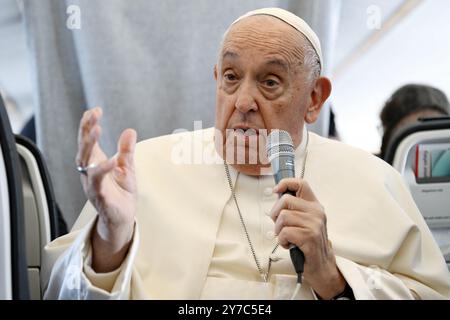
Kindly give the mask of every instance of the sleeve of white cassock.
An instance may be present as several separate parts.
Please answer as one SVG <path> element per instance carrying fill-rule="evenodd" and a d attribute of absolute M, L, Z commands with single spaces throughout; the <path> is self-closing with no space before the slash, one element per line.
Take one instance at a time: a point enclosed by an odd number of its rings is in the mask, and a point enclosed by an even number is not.
<path fill-rule="evenodd" d="M 395 247 L 395 254 L 391 261 L 386 261 L 384 266 L 368 265 L 353 261 L 336 255 L 336 263 L 342 274 L 353 290 L 356 299 L 450 299 L 450 275 L 442 254 L 403 180 L 399 174 L 395 173 L 391 177 L 391 181 L 386 185 L 391 196 L 398 205 L 398 213 L 410 219 L 412 227 L 400 243 L 389 243 L 388 238 L 385 244 L 387 249 Z M 389 228 L 389 222 L 384 227 Z"/>
<path fill-rule="evenodd" d="M 375 266 L 364 266 L 347 259 L 340 257 L 336 257 L 337 264 L 340 271 L 352 289 L 356 300 L 394 300 L 417 299 L 422 299 L 426 300 L 433 299 L 449 299 L 449 296 L 441 293 L 431 287 L 416 280 L 403 275 L 393 273 Z"/>
<path fill-rule="evenodd" d="M 135 230 L 130 248 L 124 261 L 118 269 L 108 273 L 95 273 L 90 266 L 91 258 L 90 236 L 96 220 L 95 214 L 88 223 L 80 229 L 77 229 L 78 220 L 72 232 L 55 240 L 45 247 L 43 270 L 44 273 L 42 283 L 45 290 L 44 299 L 76 299 L 80 300 L 97 299 L 128 299 L 133 298 L 133 294 L 131 286 L 133 275 L 136 271 L 134 269 L 134 263 L 139 243 L 139 233 L 136 225 Z"/>

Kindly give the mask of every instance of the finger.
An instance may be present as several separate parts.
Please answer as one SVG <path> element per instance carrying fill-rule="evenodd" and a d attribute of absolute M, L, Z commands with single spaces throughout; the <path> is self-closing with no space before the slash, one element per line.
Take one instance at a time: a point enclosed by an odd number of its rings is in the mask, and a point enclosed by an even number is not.
<path fill-rule="evenodd" d="M 86 163 L 85 154 L 86 152 L 85 147 L 85 143 L 86 139 L 90 132 L 92 127 L 94 124 L 94 120 L 93 113 L 89 110 L 84 113 L 79 125 L 78 136 L 77 140 L 78 142 L 78 150 L 76 158 L 76 162 L 78 166 L 79 165 L 84 166 Z"/>
<path fill-rule="evenodd" d="M 78 139 L 78 150 L 76 160 L 77 165 L 86 166 L 89 162 L 90 156 L 92 152 L 93 147 L 100 136 L 101 130 L 97 123 L 102 113 L 100 108 L 95 108 L 92 110 L 90 110 L 84 113 L 82 120 L 80 121 L 80 125 Z"/>
<path fill-rule="evenodd" d="M 78 142 L 82 141 L 83 136 L 89 132 L 93 125 L 95 125 L 97 121 L 101 118 L 102 112 L 101 108 L 96 107 L 92 109 L 85 112 L 84 113 L 80 122 L 78 136 Z"/>
<path fill-rule="evenodd" d="M 295 178 L 285 178 L 280 181 L 273 191 L 277 193 L 283 193 L 288 190 L 296 192 L 296 196 L 303 199 L 310 201 L 318 201 L 311 188 L 308 183 L 304 180 Z"/>
<path fill-rule="evenodd" d="M 137 134 L 135 130 L 131 129 L 126 129 L 121 135 L 118 142 L 118 152 L 117 159 L 119 167 L 126 167 L 130 168 L 133 167 L 134 152 L 137 138 Z"/>
<path fill-rule="evenodd" d="M 106 155 L 104 153 L 101 149 L 99 145 L 99 139 L 101 135 L 101 127 L 97 125 L 97 126 L 93 127 L 89 136 L 85 138 L 85 142 L 80 146 L 76 161 L 77 165 L 86 166 L 92 164 L 97 164 L 107 159 Z"/>
<path fill-rule="evenodd" d="M 287 227 L 283 228 L 278 236 L 278 241 L 281 246 L 286 249 L 287 249 L 293 244 L 303 250 L 305 246 L 305 241 L 303 240 L 303 236 L 307 231 L 308 230 L 298 227 Z"/>
<path fill-rule="evenodd" d="M 288 210 L 292 210 L 308 212 L 313 210 L 314 206 L 309 202 L 303 199 L 294 197 L 294 196 L 288 194 L 284 194 L 275 204 L 272 208 L 270 214 L 271 217 L 274 222 L 276 221 L 280 212 L 285 209 Z"/>
<path fill-rule="evenodd" d="M 278 235 L 284 227 L 299 227 L 307 229 L 313 228 L 315 223 L 314 219 L 315 219 L 313 215 L 298 211 L 286 210 L 282 210 L 279 215 L 275 223 L 274 230 L 275 234 Z"/>
<path fill-rule="evenodd" d="M 96 126 L 92 128 L 92 130 L 83 147 L 84 157 L 84 164 L 87 165 L 96 163 L 100 163 L 100 162 L 105 160 L 106 159 L 102 158 L 103 153 L 100 149 L 98 145 L 98 143 L 101 133 L 101 128 L 100 126 Z"/>

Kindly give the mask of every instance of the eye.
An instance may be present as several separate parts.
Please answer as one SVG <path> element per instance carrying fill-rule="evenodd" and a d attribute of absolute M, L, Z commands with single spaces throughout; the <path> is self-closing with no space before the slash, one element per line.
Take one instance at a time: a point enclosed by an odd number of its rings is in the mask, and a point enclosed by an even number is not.
<path fill-rule="evenodd" d="M 275 88 L 279 86 L 280 84 L 277 80 L 273 79 L 267 79 L 263 81 L 263 85 L 268 88 Z"/>
<path fill-rule="evenodd" d="M 265 81 L 265 85 L 269 87 L 274 87 L 278 85 L 278 82 L 272 79 L 269 79 Z"/>
<path fill-rule="evenodd" d="M 237 80 L 237 78 L 233 73 L 229 72 L 227 73 L 225 73 L 224 76 L 225 80 L 229 81 L 230 82 Z"/>

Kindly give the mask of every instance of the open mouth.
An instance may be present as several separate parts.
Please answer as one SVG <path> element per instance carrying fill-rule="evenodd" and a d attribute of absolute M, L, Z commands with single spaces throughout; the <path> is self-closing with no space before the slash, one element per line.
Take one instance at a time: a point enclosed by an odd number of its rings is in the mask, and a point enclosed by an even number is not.
<path fill-rule="evenodd" d="M 255 136 L 258 135 L 258 130 L 251 128 L 247 129 L 236 129 L 235 132 L 239 135 L 243 135 L 247 137 Z"/>
<path fill-rule="evenodd" d="M 235 135 L 238 136 L 242 136 L 242 135 L 247 137 L 256 136 L 259 134 L 259 130 L 261 129 L 241 125 L 243 126 L 235 126 L 231 129 L 233 130 Z"/>
<path fill-rule="evenodd" d="M 266 129 L 259 129 L 254 127 L 242 126 L 237 127 L 233 127 L 227 130 L 226 136 L 228 141 L 236 145 L 244 145 L 247 147 L 258 148 L 257 145 L 265 145 L 265 139 L 264 141 L 265 136 L 264 131 Z"/>

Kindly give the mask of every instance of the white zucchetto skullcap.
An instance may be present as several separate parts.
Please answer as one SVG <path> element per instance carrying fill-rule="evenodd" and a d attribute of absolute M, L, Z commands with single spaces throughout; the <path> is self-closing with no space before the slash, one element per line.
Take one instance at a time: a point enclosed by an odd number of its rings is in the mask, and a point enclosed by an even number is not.
<path fill-rule="evenodd" d="M 323 61 L 320 41 L 317 35 L 305 21 L 296 15 L 286 10 L 279 8 L 264 8 L 248 12 L 238 18 L 231 24 L 229 29 L 236 23 L 241 20 L 248 17 L 256 15 L 269 15 L 277 18 L 281 20 L 290 25 L 303 34 L 309 41 L 313 47 L 317 54 L 319 58 L 319 62 L 321 66 L 323 65 L 322 61 Z"/>

